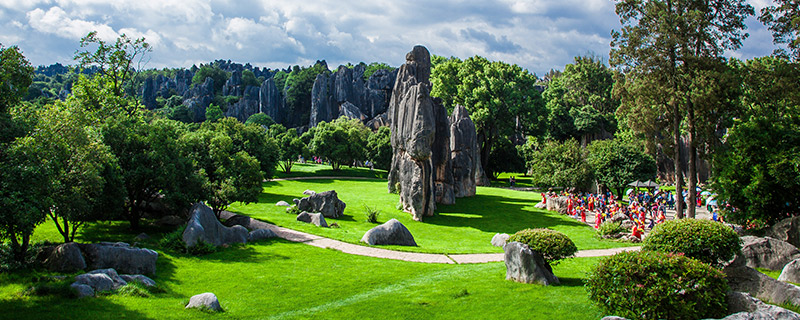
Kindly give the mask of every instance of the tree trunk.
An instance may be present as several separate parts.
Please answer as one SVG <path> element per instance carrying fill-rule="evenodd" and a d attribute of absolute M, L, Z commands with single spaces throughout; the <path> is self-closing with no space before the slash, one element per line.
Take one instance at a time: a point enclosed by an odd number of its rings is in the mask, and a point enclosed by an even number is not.
<path fill-rule="evenodd" d="M 692 103 L 689 100 L 687 114 L 687 120 L 689 131 L 688 151 L 689 155 L 688 164 L 688 194 L 689 198 L 688 213 L 688 218 L 695 218 L 696 214 L 696 196 L 697 174 L 696 170 L 697 162 L 697 155 L 696 148 L 694 144 L 696 134 L 695 131 L 695 116 Z"/>
<path fill-rule="evenodd" d="M 13 256 L 14 260 L 20 262 L 24 261 L 28 247 L 29 243 L 29 239 L 30 235 L 28 234 L 21 234 L 22 241 L 21 245 L 17 239 L 16 235 L 12 230 L 10 238 Z"/>
<path fill-rule="evenodd" d="M 493 172 L 490 171 L 489 166 L 489 159 L 492 145 L 493 141 L 491 130 L 490 129 L 488 134 L 484 132 L 479 134 L 478 138 L 481 142 L 480 150 L 481 154 L 481 159 L 484 172 L 488 177 L 494 177 Z"/>
<path fill-rule="evenodd" d="M 139 230 L 140 226 L 140 215 L 137 204 L 134 202 L 131 208 L 129 208 L 128 221 L 129 219 L 131 229 L 134 230 Z"/>
<path fill-rule="evenodd" d="M 70 242 L 70 238 L 69 236 L 70 232 L 69 219 L 68 221 L 67 217 L 63 217 L 64 228 L 63 229 L 62 235 L 64 238 L 64 243 L 68 243 Z"/>
<path fill-rule="evenodd" d="M 679 115 L 679 107 L 676 103 L 673 107 L 673 124 L 674 146 L 674 158 L 673 162 L 676 176 L 675 182 L 676 188 L 676 202 L 675 206 L 676 210 L 676 217 L 680 219 L 684 218 L 684 201 L 682 193 L 683 191 L 683 177 L 680 158 L 680 147 L 681 143 L 680 138 L 680 126 L 681 118 Z"/>

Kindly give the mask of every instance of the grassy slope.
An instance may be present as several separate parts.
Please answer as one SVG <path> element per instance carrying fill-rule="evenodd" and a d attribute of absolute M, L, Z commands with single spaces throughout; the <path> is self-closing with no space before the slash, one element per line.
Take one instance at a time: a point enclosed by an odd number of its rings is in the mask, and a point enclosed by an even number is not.
<path fill-rule="evenodd" d="M 598 310 L 589 304 L 581 282 L 585 271 L 597 259 L 585 258 L 567 260 L 553 268 L 564 284 L 555 287 L 521 284 L 504 280 L 505 268 L 502 263 L 466 265 L 445 265 L 413 263 L 356 256 L 280 240 L 274 240 L 231 249 L 201 257 L 196 257 L 160 252 L 158 272 L 154 278 L 165 291 L 150 298 L 111 296 L 77 300 L 55 296 L 39 297 L 20 296 L 20 292 L 32 284 L 31 274 L 14 275 L 0 274 L 0 318 L 15 319 L 40 319 L 63 318 L 98 319 L 119 318 L 138 319 L 233 318 L 317 319 L 390 318 L 421 319 L 482 319 L 489 315 L 499 315 L 511 319 L 531 318 L 536 319 L 596 319 L 601 317 Z M 189 297 L 202 292 L 214 292 L 226 311 L 218 316 L 183 308 Z"/>
<path fill-rule="evenodd" d="M 415 247 L 385 246 L 396 250 L 443 253 L 475 253 L 502 252 L 501 248 L 491 246 L 490 241 L 495 233 L 513 233 L 525 228 L 546 227 L 564 232 L 575 242 L 580 250 L 617 247 L 627 244 L 605 240 L 601 241 L 594 237 L 594 229 L 571 218 L 532 207 L 541 200 L 539 193 L 516 191 L 506 189 L 478 187 L 478 196 L 458 199 L 454 205 L 437 205 L 437 216 L 426 218 L 424 222 L 412 221 L 410 214 L 395 209 L 400 198 L 396 195 L 387 193 L 387 183 L 383 180 L 364 180 L 314 179 L 316 180 L 268 181 L 258 203 L 232 205 L 229 210 L 282 226 L 352 243 L 358 243 L 364 233 L 376 225 L 366 222 L 364 204 L 382 211 L 378 219 L 380 223 L 396 218 L 410 230 L 419 246 Z M 285 212 L 285 207 L 274 206 L 276 202 L 283 200 L 291 203 L 293 198 L 303 197 L 302 192 L 307 189 L 318 191 L 336 190 L 339 196 L 347 205 L 343 219 L 327 219 L 329 224 L 336 222 L 341 228 L 321 228 L 294 220 L 296 216 Z"/>

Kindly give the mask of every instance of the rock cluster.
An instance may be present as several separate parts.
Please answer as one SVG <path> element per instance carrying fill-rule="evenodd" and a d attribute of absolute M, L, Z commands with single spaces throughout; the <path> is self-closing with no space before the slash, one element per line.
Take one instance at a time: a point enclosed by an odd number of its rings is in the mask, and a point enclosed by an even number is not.
<path fill-rule="evenodd" d="M 114 268 L 107 268 L 105 269 L 97 269 L 75 277 L 75 281 L 69 286 L 75 291 L 79 298 L 89 296 L 93 296 L 98 292 L 104 292 L 116 290 L 126 285 L 131 282 L 137 281 L 146 286 L 155 286 L 156 282 L 146 276 L 139 274 L 135 274 L 131 275 L 125 274 L 120 275 Z"/>
<path fill-rule="evenodd" d="M 753 268 L 764 268 L 772 270 L 780 270 L 791 261 L 800 258 L 800 251 L 794 246 L 787 242 L 768 237 L 745 236 L 741 238 L 743 244 L 741 252 L 746 261 L 747 266 Z"/>
<path fill-rule="evenodd" d="M 319 74 L 314 81 L 311 96 L 312 100 L 309 123 L 309 127 L 313 127 L 322 121 L 329 122 L 341 116 L 367 121 L 378 117 L 386 112 L 394 83 L 397 71 L 377 70 L 365 81 L 364 74 L 366 70 L 366 65 L 360 64 L 350 68 L 342 65 L 332 74 Z"/>
<path fill-rule="evenodd" d="M 202 203 L 196 203 L 191 210 L 191 217 L 182 235 L 182 238 L 187 247 L 193 247 L 200 241 L 217 246 L 234 243 L 246 243 L 248 238 L 248 230 L 244 227 L 240 225 L 234 225 L 231 227 L 227 227 L 220 223 L 211 208 Z"/>
<path fill-rule="evenodd" d="M 558 284 L 559 280 L 553 274 L 549 265 L 540 253 L 530 249 L 528 245 L 518 242 L 511 242 L 504 245 L 504 259 L 507 270 L 506 279 L 524 283 L 534 283 L 544 285 L 549 285 Z"/>
<path fill-rule="evenodd" d="M 727 277 L 730 289 L 734 291 L 745 292 L 756 298 L 769 301 L 776 304 L 789 303 L 796 305 L 800 305 L 800 287 L 779 281 L 772 278 L 748 266 L 746 259 L 741 255 L 737 255 L 734 259 L 727 263 L 723 270 Z"/>
<path fill-rule="evenodd" d="M 500 234 L 501 233 L 496 233 L 491 240 L 491 243 L 493 246 L 502 247 L 505 245 L 510 237 L 508 234 L 504 233 Z"/>
<path fill-rule="evenodd" d="M 296 221 L 299 221 L 312 224 L 321 227 L 329 227 L 324 217 L 321 213 L 309 213 L 304 211 L 297 215 Z"/>
<path fill-rule="evenodd" d="M 385 223 L 368 230 L 364 235 L 360 241 L 372 245 L 392 245 L 417 246 L 417 245 L 410 231 L 401 223 L 395 219 L 391 219 Z"/>
<path fill-rule="evenodd" d="M 127 274 L 156 274 L 156 261 L 159 253 L 149 249 L 132 247 L 126 243 L 116 243 L 102 242 L 94 244 L 87 244 L 67 243 L 43 249 L 39 254 L 39 259 L 47 269 L 57 272 L 73 272 L 88 269 L 103 269 L 112 268 Z"/>
<path fill-rule="evenodd" d="M 450 204 L 455 203 L 455 198 L 474 195 L 476 182 L 483 181 L 484 174 L 479 160 L 476 133 L 465 107 L 457 107 L 450 119 L 441 101 L 430 96 L 431 85 L 430 80 L 431 64 L 429 51 L 424 46 L 416 46 L 406 56 L 406 62 L 398 71 L 390 101 L 388 115 L 391 131 L 391 143 L 394 150 L 389 178 L 389 191 L 399 193 L 403 209 L 411 214 L 415 220 L 421 221 L 424 217 L 433 215 L 436 203 Z"/>
<path fill-rule="evenodd" d="M 338 198 L 338 195 L 335 190 L 324 191 L 326 192 L 317 193 L 311 192 L 309 196 L 299 199 L 294 199 L 293 201 L 299 210 L 308 212 L 321 213 L 323 216 L 336 219 L 341 217 L 346 207 L 346 204 Z"/>

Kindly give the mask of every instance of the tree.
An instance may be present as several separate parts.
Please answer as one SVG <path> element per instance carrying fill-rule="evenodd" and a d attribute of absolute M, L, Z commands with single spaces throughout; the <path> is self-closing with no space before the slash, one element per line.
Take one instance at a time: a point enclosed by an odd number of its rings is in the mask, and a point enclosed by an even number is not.
<path fill-rule="evenodd" d="M 312 154 L 323 158 L 330 162 L 333 170 L 339 170 L 342 164 L 352 164 L 356 161 L 360 161 L 366 159 L 366 152 L 365 148 L 369 130 L 362 124 L 360 120 L 341 117 L 329 123 L 322 122 L 316 126 L 315 132 L 309 144 L 309 148 Z"/>
<path fill-rule="evenodd" d="M 499 174 L 503 172 L 525 172 L 525 162 L 515 145 L 508 139 L 502 136 L 495 144 L 491 152 L 488 166 L 493 174 L 492 178 L 497 179 Z"/>
<path fill-rule="evenodd" d="M 680 147 L 684 118 L 689 142 L 689 189 L 694 190 L 696 186 L 697 138 L 698 112 L 711 110 L 696 107 L 704 102 L 695 99 L 692 74 L 707 67 L 707 61 L 721 58 L 723 51 L 738 49 L 746 37 L 744 19 L 753 13 L 753 8 L 742 0 L 709 2 L 700 0 L 653 0 L 645 1 L 625 0 L 617 2 L 616 10 L 623 28 L 612 32 L 611 64 L 622 69 L 626 74 L 618 80 L 615 89 L 621 100 L 623 110 L 627 110 L 628 125 L 634 125 L 641 114 L 657 115 L 645 121 L 660 117 L 668 121 L 653 121 L 660 123 L 671 122 L 671 126 L 662 129 L 672 137 L 673 161 L 676 174 L 676 192 L 680 195 L 683 188 L 683 177 L 681 172 Z M 683 201 L 677 201 L 678 216 L 683 218 Z M 694 203 L 695 192 L 689 192 L 689 202 Z M 694 206 L 689 206 L 689 217 L 694 217 Z M 633 126 L 634 130 L 645 132 L 644 128 Z"/>
<path fill-rule="evenodd" d="M 726 218 L 739 223 L 752 223 L 760 226 L 772 224 L 786 217 L 800 213 L 800 204 L 796 196 L 800 191 L 800 119 L 800 65 L 779 58 L 765 57 L 742 62 L 734 61 L 733 65 L 742 75 L 742 85 L 743 93 L 741 98 L 742 112 L 728 132 L 722 151 L 714 159 L 714 188 L 719 194 L 718 199 L 724 199 L 737 210 L 726 210 Z"/>
<path fill-rule="evenodd" d="M 657 169 L 655 160 L 649 155 L 644 152 L 642 146 L 616 138 L 612 140 L 597 140 L 592 142 L 587 149 L 588 153 L 587 162 L 592 168 L 595 178 L 599 184 L 616 191 L 616 194 L 621 197 L 623 190 L 627 184 L 633 181 L 638 180 L 644 181 L 654 179 Z"/>
<path fill-rule="evenodd" d="M 212 104 L 207 107 L 205 116 L 207 122 L 214 122 L 224 118 L 223 112 L 222 112 L 221 108 L 217 105 Z"/>
<path fill-rule="evenodd" d="M 535 88 L 536 76 L 518 66 L 497 61 L 493 62 L 477 55 L 459 63 L 456 59 L 437 64 L 431 79 L 435 91 L 449 109 L 458 104 L 465 106 L 470 112 L 471 117 L 476 126 L 481 154 L 481 162 L 487 175 L 494 175 L 489 165 L 491 151 L 496 141 L 501 137 L 510 137 L 515 134 L 538 135 L 543 133 L 542 125 L 546 117 L 546 110 L 539 91 Z M 453 79 L 453 67 L 459 70 Z M 455 91 L 451 88 L 455 83 Z"/>
<path fill-rule="evenodd" d="M 86 48 L 96 43 L 97 48 L 94 52 L 86 51 L 76 51 L 74 58 L 83 69 L 94 65 L 103 79 L 109 83 L 115 95 L 121 97 L 125 95 L 124 88 L 135 75 L 134 61 L 141 65 L 146 54 L 152 51 L 150 45 L 146 42 L 144 38 L 133 39 L 124 34 L 117 38 L 115 44 L 110 44 L 99 38 L 96 31 L 92 31 L 80 40 L 80 48 Z M 129 95 L 135 95 L 132 91 Z"/>
<path fill-rule="evenodd" d="M 204 83 L 208 77 L 213 80 L 214 95 L 219 95 L 226 82 L 230 77 L 230 73 L 227 72 L 221 69 L 216 65 L 201 65 L 201 66 L 194 75 L 192 79 L 192 86 L 198 86 Z"/>
<path fill-rule="evenodd" d="M 271 178 L 274 174 L 280 151 L 277 143 L 274 139 L 270 137 L 265 129 L 259 125 L 251 124 L 243 124 L 235 118 L 227 117 L 212 123 L 204 123 L 203 126 L 215 131 L 221 132 L 232 139 L 233 153 L 244 152 L 253 157 L 258 161 L 262 175 L 266 178 Z"/>
<path fill-rule="evenodd" d="M 261 167 L 257 159 L 243 151 L 236 152 L 233 139 L 222 131 L 216 131 L 210 126 L 206 126 L 196 131 L 183 135 L 180 140 L 188 146 L 189 156 L 195 165 L 195 171 L 201 179 L 202 199 L 212 208 L 218 219 L 221 212 L 234 202 L 242 202 L 247 203 L 257 201 L 262 191 L 262 184 L 263 176 L 261 172 Z"/>
<path fill-rule="evenodd" d="M 296 129 L 292 128 L 287 129 L 278 123 L 277 125 L 273 126 L 277 130 L 270 130 L 271 134 L 275 134 L 274 135 L 279 147 L 279 166 L 284 173 L 290 173 L 293 165 L 298 159 L 301 156 L 308 157 L 308 149 L 297 134 Z"/>
<path fill-rule="evenodd" d="M 278 80 L 276 77 L 276 86 L 283 89 L 284 96 L 289 114 L 295 115 L 292 123 L 286 123 L 290 127 L 298 127 L 307 124 L 310 115 L 311 97 L 311 93 L 315 79 L 318 74 L 330 74 L 330 71 L 325 64 L 321 62 L 307 68 L 301 68 L 297 66 L 285 77 L 283 87 L 278 86 Z"/>
<path fill-rule="evenodd" d="M 242 84 L 245 88 L 248 86 L 253 86 L 260 87 L 263 80 L 263 78 L 260 82 L 255 76 L 254 72 L 250 70 L 243 70 L 242 73 Z"/>
<path fill-rule="evenodd" d="M 17 105 L 23 97 L 27 94 L 28 88 L 31 84 L 34 70 L 30 63 L 24 56 L 18 47 L 14 46 L 5 49 L 0 43 L 0 113 L 6 113 L 10 107 Z"/>
<path fill-rule="evenodd" d="M 370 133 L 370 134 L 367 140 L 367 158 L 372 162 L 374 167 L 385 170 L 389 170 L 393 155 L 393 150 L 391 144 L 391 131 L 388 127 L 382 126 L 377 131 Z"/>
<path fill-rule="evenodd" d="M 572 139 L 563 142 L 553 141 L 539 142 L 530 136 L 528 140 L 522 148 L 527 160 L 527 164 L 532 180 L 533 184 L 542 187 L 559 187 L 585 189 L 588 187 L 592 177 L 592 172 L 590 167 L 586 161 L 584 152 L 577 141 Z"/>
<path fill-rule="evenodd" d="M 386 70 L 390 72 L 395 70 L 396 68 L 392 67 L 385 63 L 373 62 L 366 66 L 363 76 L 364 81 L 365 80 L 369 80 L 369 79 L 376 71 L 381 70 Z"/>
<path fill-rule="evenodd" d="M 261 126 L 268 129 L 269 128 L 276 123 L 275 122 L 270 116 L 269 116 L 263 113 L 257 113 L 252 115 L 246 120 L 245 124 L 253 124 Z"/>
<path fill-rule="evenodd" d="M 774 0 L 775 6 L 771 6 L 763 8 L 760 13 L 759 20 L 770 28 L 773 34 L 773 42 L 776 44 L 786 44 L 791 52 L 791 56 L 795 61 L 800 60 L 800 9 L 796 1 L 788 0 Z M 775 54 L 781 56 L 789 56 L 783 49 L 776 49 Z"/>

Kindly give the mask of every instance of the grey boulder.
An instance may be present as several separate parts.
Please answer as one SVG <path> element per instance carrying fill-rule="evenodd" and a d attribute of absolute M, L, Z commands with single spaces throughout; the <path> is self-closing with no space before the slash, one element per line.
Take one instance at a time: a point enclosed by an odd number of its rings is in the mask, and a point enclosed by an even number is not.
<path fill-rule="evenodd" d="M 315 193 L 301 199 L 295 199 L 294 201 L 298 209 L 302 211 L 322 213 L 324 217 L 333 218 L 338 218 L 342 216 L 346 206 L 344 202 L 339 199 L 335 190 L 331 190 L 319 193 Z"/>
<path fill-rule="evenodd" d="M 549 265 L 540 253 L 530 249 L 528 245 L 518 242 L 509 242 L 504 247 L 504 261 L 507 269 L 506 276 L 506 280 L 511 280 L 516 282 L 546 285 L 558 284 L 559 280 L 553 274 Z"/>
<path fill-rule="evenodd" d="M 86 269 L 87 266 L 78 244 L 70 242 L 47 249 L 50 253 L 46 253 L 46 259 L 42 262 L 46 268 L 51 271 L 69 273 Z"/>
<path fill-rule="evenodd" d="M 725 273 L 731 290 L 749 293 L 752 296 L 762 300 L 766 300 L 776 304 L 789 303 L 800 305 L 800 287 L 776 280 L 746 265 L 745 258 L 738 254 L 734 259 L 728 262 L 724 267 L 722 271 Z"/>
<path fill-rule="evenodd" d="M 786 218 L 777 223 L 767 230 L 766 236 L 778 239 L 784 241 L 788 242 L 796 247 L 800 247 L 800 216 L 796 216 L 794 217 Z"/>
<path fill-rule="evenodd" d="M 321 213 L 309 213 L 304 211 L 297 215 L 297 221 L 305 222 L 306 223 L 310 223 L 320 227 L 329 227 L 324 217 Z"/>
<path fill-rule="evenodd" d="M 110 268 L 108 269 L 100 269 L 91 271 L 87 273 L 76 276 L 73 284 L 86 285 L 92 288 L 95 292 L 116 290 L 128 283 L 120 277 L 115 270 Z"/>
<path fill-rule="evenodd" d="M 237 225 L 230 227 L 226 227 L 220 223 L 211 208 L 202 203 L 197 203 L 191 209 L 192 215 L 182 236 L 182 238 L 187 247 L 193 247 L 200 241 L 217 246 L 233 243 L 246 243 L 248 236 L 248 230 L 244 227 Z"/>
<path fill-rule="evenodd" d="M 765 303 L 758 299 L 754 298 L 748 294 L 743 292 L 729 292 L 728 297 L 728 305 L 729 311 L 734 313 L 722 319 L 725 320 L 779 320 L 783 319 L 790 320 L 800 320 L 800 315 L 792 311 L 773 305 Z"/>
<path fill-rule="evenodd" d="M 148 277 L 143 275 L 130 275 L 122 274 L 124 275 L 119 275 L 121 279 L 128 283 L 134 282 L 138 282 L 146 286 L 151 287 L 152 287 L 156 285 L 155 281 Z"/>
<path fill-rule="evenodd" d="M 258 229 L 251 231 L 248 235 L 248 241 L 257 241 L 277 237 L 277 236 L 272 230 L 268 229 Z"/>
<path fill-rule="evenodd" d="M 126 243 L 119 242 L 115 243 L 102 242 L 94 244 L 83 244 L 79 245 L 82 250 L 89 269 L 95 269 L 112 268 L 121 273 L 128 274 L 155 274 L 156 270 L 156 263 L 158 256 L 157 252 L 149 249 L 132 247 Z"/>
<path fill-rule="evenodd" d="M 795 259 L 790 262 L 784 266 L 778 279 L 779 281 L 795 283 L 800 283 L 800 259 Z"/>
<path fill-rule="evenodd" d="M 385 223 L 368 230 L 364 235 L 360 241 L 367 243 L 370 245 L 392 245 L 417 246 L 417 245 L 410 231 L 401 223 L 395 219 L 391 219 Z"/>
<path fill-rule="evenodd" d="M 551 197 L 547 198 L 546 206 L 548 211 L 555 211 L 561 214 L 567 214 L 568 208 L 567 203 L 568 197 L 558 196 L 560 197 Z"/>
<path fill-rule="evenodd" d="M 242 226 L 249 230 L 250 229 L 251 229 L 250 223 L 252 221 L 250 217 L 236 214 L 230 217 L 223 222 L 223 225 L 227 227 L 232 227 L 238 225 Z"/>
<path fill-rule="evenodd" d="M 491 243 L 493 246 L 502 247 L 506 244 L 510 236 L 508 234 L 504 233 L 498 233 L 493 236 Z"/>
<path fill-rule="evenodd" d="M 93 297 L 95 293 L 94 289 L 90 286 L 85 284 L 73 283 L 69 287 L 74 291 L 78 298 L 89 297 Z"/>
<path fill-rule="evenodd" d="M 287 202 L 282 200 L 276 203 L 276 206 L 283 206 L 287 207 L 291 205 Z"/>
<path fill-rule="evenodd" d="M 209 292 L 200 294 L 191 297 L 189 302 L 185 308 L 206 308 L 213 311 L 222 311 L 220 304 L 215 294 Z"/>
<path fill-rule="evenodd" d="M 800 250 L 789 243 L 781 240 L 769 237 L 763 237 L 746 236 L 741 237 L 743 244 L 741 251 L 747 262 L 747 266 L 754 268 L 764 268 L 772 270 L 780 270 L 791 261 L 800 257 Z"/>

